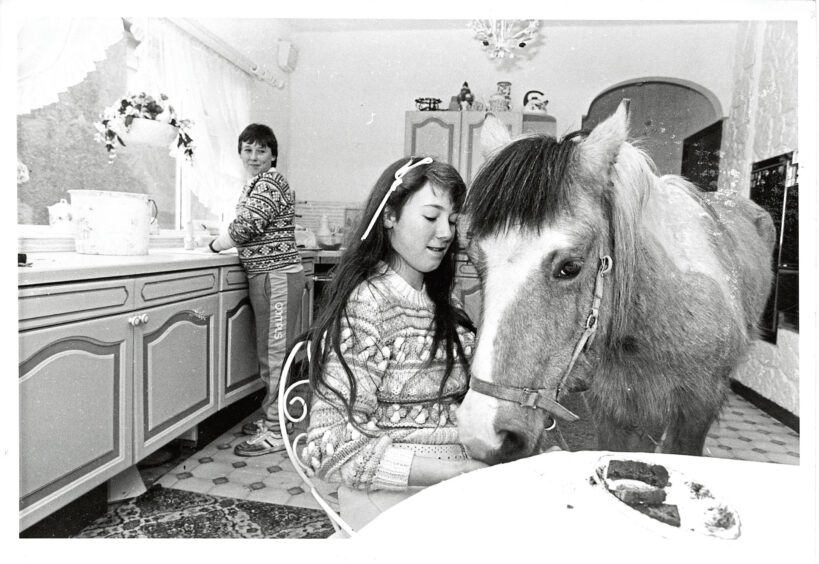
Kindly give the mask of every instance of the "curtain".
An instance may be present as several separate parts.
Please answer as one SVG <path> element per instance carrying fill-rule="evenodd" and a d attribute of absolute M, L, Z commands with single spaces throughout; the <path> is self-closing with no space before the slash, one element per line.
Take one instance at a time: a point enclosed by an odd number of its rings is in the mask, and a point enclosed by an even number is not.
<path fill-rule="evenodd" d="M 18 66 L 17 87 L 18 93 L 17 114 L 25 114 L 41 107 L 58 101 L 58 94 L 81 82 L 89 72 L 95 70 L 95 61 L 105 60 L 107 48 L 123 38 L 123 26 L 121 18 L 30 18 L 22 20 L 17 35 Z"/>
<path fill-rule="evenodd" d="M 232 218 L 244 177 L 236 146 L 238 135 L 249 122 L 253 78 L 167 20 L 154 18 L 133 19 L 131 32 L 140 43 L 136 50 L 137 68 L 129 83 L 129 93 L 165 93 L 181 119 L 189 119 L 195 123 L 190 132 L 195 146 L 192 167 L 185 160 L 181 166 L 183 189 L 189 189 L 206 207 L 225 220 Z"/>

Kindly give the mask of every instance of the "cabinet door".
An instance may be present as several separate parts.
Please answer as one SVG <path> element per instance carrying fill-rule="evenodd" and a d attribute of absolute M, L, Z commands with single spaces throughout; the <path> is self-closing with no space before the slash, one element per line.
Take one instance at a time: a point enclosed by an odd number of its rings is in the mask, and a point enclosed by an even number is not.
<path fill-rule="evenodd" d="M 137 311 L 142 321 L 134 330 L 135 432 L 137 460 L 141 459 L 216 411 L 217 406 L 215 381 L 217 349 L 216 329 L 218 297 L 212 295 Z"/>
<path fill-rule="evenodd" d="M 313 282 L 312 277 L 308 277 L 302 294 L 301 317 L 300 324 L 298 325 L 300 328 L 300 332 L 304 332 L 308 330 L 313 320 Z"/>
<path fill-rule="evenodd" d="M 484 161 L 481 149 L 480 140 L 481 132 L 485 118 L 485 112 L 465 111 L 467 112 L 459 112 L 462 116 L 460 158 L 459 171 L 468 187 Z M 518 112 L 495 112 L 494 114 L 508 129 L 511 137 L 520 136 L 522 129 L 522 115 Z"/>
<path fill-rule="evenodd" d="M 459 261 L 457 264 L 457 270 L 455 284 L 455 288 L 456 294 L 463 304 L 466 312 L 477 328 L 480 324 L 482 309 L 482 293 L 477 273 L 473 265 L 469 262 L 463 262 Z"/>
<path fill-rule="evenodd" d="M 259 370 L 256 352 L 256 337 L 254 317 L 247 290 L 222 291 L 219 295 L 219 363 L 217 379 L 219 383 L 218 404 L 220 409 L 261 388 L 263 384 L 259 377 Z"/>
<path fill-rule="evenodd" d="M 431 156 L 459 168 L 461 136 L 460 129 L 460 112 L 432 111 L 417 112 L 407 112 L 405 124 L 405 155 L 418 155 Z"/>
<path fill-rule="evenodd" d="M 132 385 L 132 327 L 128 324 L 129 315 L 124 314 L 19 333 L 19 398 L 20 528 L 24 529 L 132 465 L 131 389 Z"/>

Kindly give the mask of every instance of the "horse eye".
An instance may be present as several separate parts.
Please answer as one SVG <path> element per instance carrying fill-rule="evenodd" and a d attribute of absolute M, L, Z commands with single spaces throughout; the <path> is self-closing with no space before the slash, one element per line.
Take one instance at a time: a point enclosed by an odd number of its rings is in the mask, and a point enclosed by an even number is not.
<path fill-rule="evenodd" d="M 583 262 L 578 260 L 569 260 L 562 264 L 556 277 L 563 279 L 570 279 L 576 277 L 580 272 L 583 266 Z"/>

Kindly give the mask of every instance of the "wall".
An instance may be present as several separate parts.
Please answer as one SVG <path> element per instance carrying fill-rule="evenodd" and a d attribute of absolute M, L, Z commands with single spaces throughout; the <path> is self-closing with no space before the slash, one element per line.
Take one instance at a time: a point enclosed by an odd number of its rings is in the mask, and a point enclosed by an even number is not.
<path fill-rule="evenodd" d="M 738 23 L 628 22 L 544 22 L 539 43 L 532 44 L 533 56 L 501 67 L 483 52 L 465 21 L 434 29 L 402 29 L 394 24 L 382 30 L 295 32 L 292 39 L 299 50 L 299 64 L 291 79 L 290 131 L 291 157 L 287 174 L 302 199 L 334 201 L 343 200 L 356 202 L 362 200 L 384 166 L 403 155 L 404 114 L 414 108 L 415 97 L 438 97 L 445 105 L 467 80 L 474 94 L 487 99 L 495 90 L 497 80 L 512 81 L 513 109 L 519 109 L 526 90 L 538 89 L 546 93 L 549 113 L 556 117 L 558 136 L 578 128 L 593 98 L 605 89 L 632 77 L 667 76 L 693 81 L 712 91 L 726 109 L 732 98 L 732 66 Z"/>
<path fill-rule="evenodd" d="M 737 36 L 736 59 L 733 76 L 736 85 L 732 99 L 723 137 L 719 184 L 719 190 L 729 191 L 734 190 L 747 196 L 750 190 L 750 174 L 752 163 L 798 149 L 797 90 L 797 23 L 787 22 L 748 22 L 741 25 Z M 760 340 L 752 346 L 747 361 L 738 368 L 734 376 L 740 382 L 793 413 L 799 416 L 799 334 L 781 328 L 777 335 L 777 346 Z"/>

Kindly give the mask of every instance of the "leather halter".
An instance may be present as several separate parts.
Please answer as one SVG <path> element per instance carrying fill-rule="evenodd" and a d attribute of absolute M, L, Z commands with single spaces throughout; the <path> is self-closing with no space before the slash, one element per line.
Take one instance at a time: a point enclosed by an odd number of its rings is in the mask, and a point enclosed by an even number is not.
<path fill-rule="evenodd" d="M 580 418 L 557 401 L 561 387 L 568 377 L 581 353 L 585 352 L 592 344 L 597 330 L 600 306 L 603 293 L 603 279 L 611 270 L 613 261 L 609 255 L 601 257 L 595 283 L 591 311 L 587 317 L 583 333 L 575 346 L 569 363 L 552 397 L 548 388 L 540 388 L 518 387 L 493 383 L 472 377 L 470 381 L 470 388 L 477 392 L 494 398 L 517 403 L 521 406 L 536 409 L 542 409 L 559 418 L 569 421 L 575 421 Z M 545 430 L 552 430 L 556 424 L 553 418 L 552 425 Z"/>

